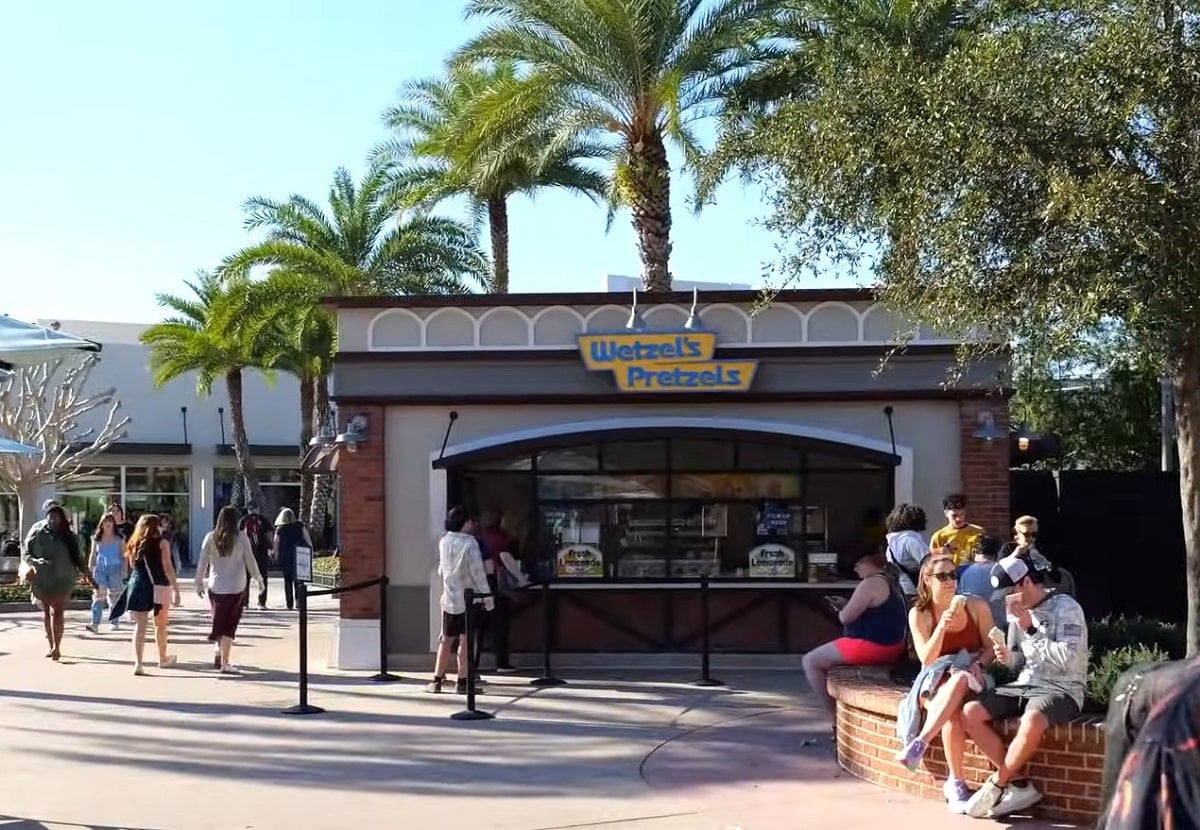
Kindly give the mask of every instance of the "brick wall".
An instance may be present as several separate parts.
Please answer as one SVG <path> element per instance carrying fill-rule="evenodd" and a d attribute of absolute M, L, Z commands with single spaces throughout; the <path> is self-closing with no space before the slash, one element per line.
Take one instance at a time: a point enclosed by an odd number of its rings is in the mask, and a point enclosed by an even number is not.
<path fill-rule="evenodd" d="M 996 427 L 1007 433 L 1009 425 L 1008 400 L 998 395 L 984 398 L 965 400 L 960 403 L 960 473 L 963 490 L 969 502 L 968 514 L 970 521 L 983 527 L 991 535 L 1005 541 L 1011 537 L 1011 526 L 1009 484 L 1009 443 L 1007 439 L 988 442 L 972 436 L 980 428 L 979 414 L 988 410 L 992 413 Z"/>
<path fill-rule="evenodd" d="M 911 774 L 893 758 L 901 747 L 896 734 L 896 710 L 907 691 L 894 685 L 874 669 L 836 668 L 830 677 L 829 690 L 837 700 L 837 750 L 839 764 L 850 773 L 886 788 L 942 801 L 942 785 L 948 774 L 939 739 L 930 749 L 921 768 Z M 1046 736 L 1027 772 L 1045 798 L 1036 810 L 1043 816 L 1094 825 L 1098 812 L 1105 743 L 1101 721 L 1086 716 L 1073 723 L 1053 728 Z M 966 762 L 968 780 L 975 790 L 993 770 L 987 761 L 968 740 Z M 997 731 L 1008 740 L 1015 734 L 1017 721 L 1005 721 Z"/>
<path fill-rule="evenodd" d="M 345 419 L 363 413 L 369 418 L 368 440 L 352 453 L 342 447 L 338 461 L 339 491 L 339 536 L 341 563 L 341 583 L 345 585 L 374 578 L 385 572 L 386 538 L 385 493 L 385 412 L 383 407 L 353 407 L 342 414 Z M 341 617 L 355 619 L 377 619 L 379 615 L 379 591 L 372 588 L 340 594 Z"/>

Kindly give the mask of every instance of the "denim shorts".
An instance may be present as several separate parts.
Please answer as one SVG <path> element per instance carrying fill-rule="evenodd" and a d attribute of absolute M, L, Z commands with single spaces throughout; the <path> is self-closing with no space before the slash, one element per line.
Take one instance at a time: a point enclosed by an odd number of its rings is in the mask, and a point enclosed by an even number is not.
<path fill-rule="evenodd" d="M 124 574 L 125 568 L 124 563 L 118 561 L 112 562 L 98 561 L 93 570 L 92 575 L 99 587 L 112 591 L 120 592 L 124 587 Z"/>

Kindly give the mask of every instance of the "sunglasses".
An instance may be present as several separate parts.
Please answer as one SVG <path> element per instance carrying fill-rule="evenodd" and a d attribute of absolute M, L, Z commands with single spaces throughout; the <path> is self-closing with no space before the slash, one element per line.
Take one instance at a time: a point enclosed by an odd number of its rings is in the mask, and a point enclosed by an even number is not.
<path fill-rule="evenodd" d="M 957 572 L 935 572 L 930 575 L 939 582 L 957 582 L 958 580 Z"/>

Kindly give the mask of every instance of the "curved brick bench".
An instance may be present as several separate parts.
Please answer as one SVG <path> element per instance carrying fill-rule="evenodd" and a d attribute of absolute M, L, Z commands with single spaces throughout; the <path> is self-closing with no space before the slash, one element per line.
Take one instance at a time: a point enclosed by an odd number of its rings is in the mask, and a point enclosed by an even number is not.
<path fill-rule="evenodd" d="M 897 711 L 908 690 L 893 684 L 882 669 L 841 667 L 829 673 L 829 692 L 837 700 L 837 755 L 840 766 L 855 775 L 883 787 L 941 801 L 947 769 L 939 738 L 931 747 L 921 768 L 911 774 L 893 758 L 900 748 L 895 728 Z M 1097 818 L 1105 744 L 1101 718 L 1085 715 L 1070 724 L 1052 728 L 1046 735 L 1027 773 L 1045 797 L 1038 810 L 1044 816 L 1094 824 Z M 992 770 L 987 761 L 968 740 L 966 759 L 967 777 L 973 789 L 981 785 Z M 1008 740 L 1016 733 L 1016 720 L 1000 722 L 999 733 Z"/>

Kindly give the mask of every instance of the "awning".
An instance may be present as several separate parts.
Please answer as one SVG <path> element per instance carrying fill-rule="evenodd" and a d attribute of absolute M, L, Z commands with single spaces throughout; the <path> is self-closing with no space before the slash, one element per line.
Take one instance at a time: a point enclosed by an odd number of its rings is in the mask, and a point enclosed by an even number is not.
<path fill-rule="evenodd" d="M 101 344 L 60 331 L 20 321 L 0 314 L 0 369 L 11 369 L 17 367 L 35 365 L 63 358 L 77 351 L 100 352 Z"/>

